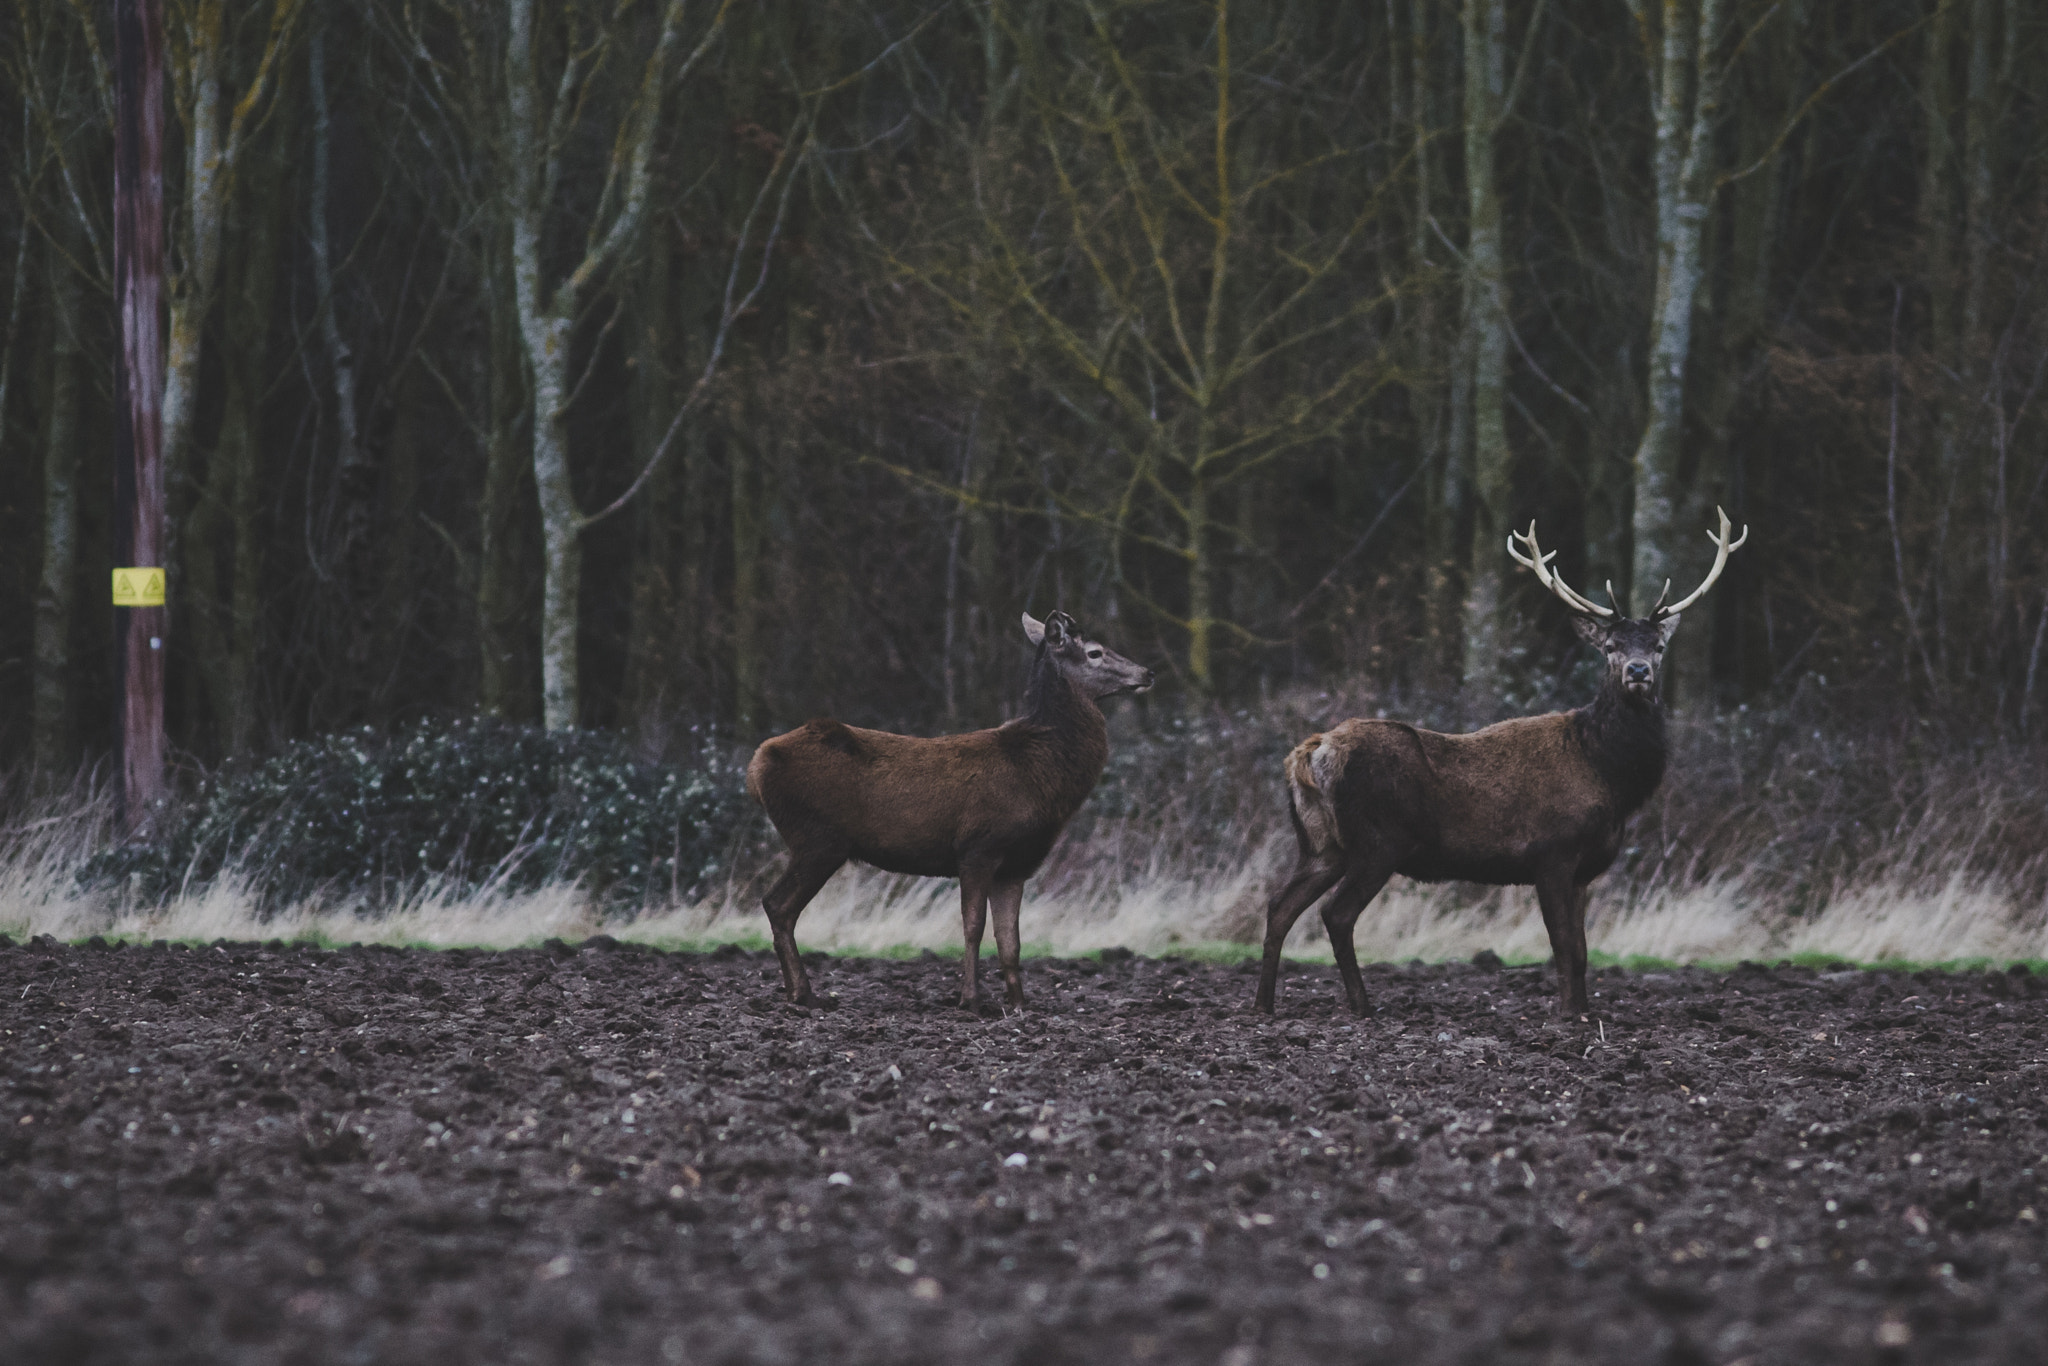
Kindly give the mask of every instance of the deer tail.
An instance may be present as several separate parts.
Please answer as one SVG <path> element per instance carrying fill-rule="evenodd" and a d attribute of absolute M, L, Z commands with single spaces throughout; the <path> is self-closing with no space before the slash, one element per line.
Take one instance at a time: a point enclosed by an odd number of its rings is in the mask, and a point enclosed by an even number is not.
<path fill-rule="evenodd" d="M 1289 753 L 1285 762 L 1292 806 L 1297 820 L 1313 854 L 1322 854 L 1342 847 L 1331 792 L 1342 768 L 1342 754 L 1329 736 L 1319 734 L 1310 737 Z"/>

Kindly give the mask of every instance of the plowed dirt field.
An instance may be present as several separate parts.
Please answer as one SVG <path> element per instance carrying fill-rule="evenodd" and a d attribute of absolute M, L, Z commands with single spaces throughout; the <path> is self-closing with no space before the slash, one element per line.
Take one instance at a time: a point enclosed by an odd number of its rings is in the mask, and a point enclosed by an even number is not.
<path fill-rule="evenodd" d="M 1354 1023 L 1329 968 L 1290 968 L 1277 1020 L 1252 1016 L 1249 969 L 1132 958 L 1030 963 L 1031 1014 L 976 1020 L 955 1008 L 956 962 L 822 960 L 813 971 L 838 1008 L 811 1014 L 782 1007 L 768 955 L 659 953 L 600 941 L 494 954 L 258 946 L 0 949 L 0 1359 L 10 1363 L 1193 1362 L 2036 1363 L 2048 1358 L 2045 984 L 2028 975 L 1752 969 L 1598 974 L 1598 1023 L 1553 1024 L 1547 969 L 1368 968 L 1376 1014 Z"/>

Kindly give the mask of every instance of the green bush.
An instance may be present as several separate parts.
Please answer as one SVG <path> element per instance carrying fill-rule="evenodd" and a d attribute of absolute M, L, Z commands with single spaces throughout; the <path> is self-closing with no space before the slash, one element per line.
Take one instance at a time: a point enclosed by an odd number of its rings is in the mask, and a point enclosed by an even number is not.
<path fill-rule="evenodd" d="M 244 880 L 270 905 L 318 894 L 357 896 L 381 905 L 428 885 L 459 894 L 487 885 L 521 891 L 553 881 L 577 881 L 616 903 L 690 892 L 720 874 L 750 809 L 738 770 L 709 754 L 685 769 L 635 761 L 612 737 L 590 732 L 554 733 L 488 721 L 425 722 L 389 738 L 366 728 L 298 742 L 259 765 L 226 768 L 207 780 L 193 799 L 165 811 L 152 837 L 98 854 L 79 874 L 88 886 L 120 885 L 137 897 L 157 901 L 227 873 Z"/>

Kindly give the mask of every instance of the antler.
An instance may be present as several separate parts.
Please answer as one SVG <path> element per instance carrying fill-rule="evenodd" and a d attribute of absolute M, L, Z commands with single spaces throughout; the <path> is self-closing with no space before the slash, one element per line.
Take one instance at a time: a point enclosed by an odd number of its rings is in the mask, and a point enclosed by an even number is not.
<path fill-rule="evenodd" d="M 1557 552 L 1542 553 L 1535 537 L 1535 524 L 1533 519 L 1527 532 L 1511 532 L 1507 544 L 1510 556 L 1517 562 L 1533 570 L 1540 582 L 1568 606 L 1579 613 L 1602 618 L 1616 616 L 1615 609 L 1602 607 L 1576 593 L 1548 568 L 1549 561 L 1555 558 Z M 1515 545 L 1518 539 L 1528 547 L 1529 553 L 1526 557 Z"/>
<path fill-rule="evenodd" d="M 1662 605 L 1662 594 L 1659 600 L 1659 605 L 1652 610 L 1651 619 L 1656 620 L 1675 615 L 1689 607 L 1706 593 L 1722 574 L 1730 553 L 1745 543 L 1749 529 L 1745 526 L 1740 536 L 1731 542 L 1728 537 L 1733 525 L 1725 512 L 1717 506 L 1719 530 L 1705 533 L 1717 544 L 1717 555 L 1705 579 L 1694 592 L 1680 601 L 1667 607 Z"/>

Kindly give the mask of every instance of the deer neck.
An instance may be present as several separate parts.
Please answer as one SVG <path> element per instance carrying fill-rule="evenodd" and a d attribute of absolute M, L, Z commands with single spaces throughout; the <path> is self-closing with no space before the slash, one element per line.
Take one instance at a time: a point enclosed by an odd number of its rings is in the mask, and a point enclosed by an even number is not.
<path fill-rule="evenodd" d="M 1018 719 L 1048 747 L 1084 798 L 1098 779 L 1108 756 L 1106 720 L 1094 699 L 1078 688 L 1049 658 L 1041 657 L 1026 688 L 1024 715 Z"/>
<path fill-rule="evenodd" d="M 1590 761 L 1614 793 L 1621 815 L 1631 813 L 1643 804 L 1661 783 L 1667 760 L 1665 716 L 1660 697 L 1643 701 L 1626 695 L 1618 686 L 1608 685 L 1591 704 L 1577 711 L 1580 735 Z"/>

